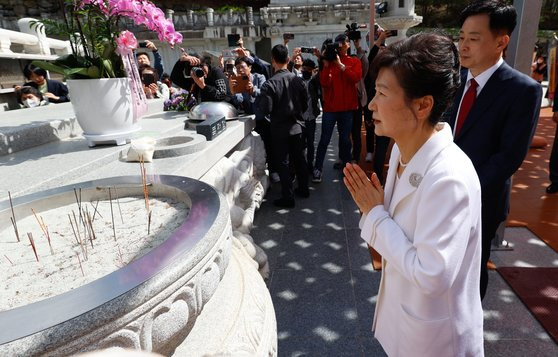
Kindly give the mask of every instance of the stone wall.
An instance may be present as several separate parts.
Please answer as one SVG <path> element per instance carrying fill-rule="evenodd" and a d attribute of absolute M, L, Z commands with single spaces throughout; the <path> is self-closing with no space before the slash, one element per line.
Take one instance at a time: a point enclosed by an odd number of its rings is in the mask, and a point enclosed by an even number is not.
<path fill-rule="evenodd" d="M 33 17 L 44 18 L 49 17 L 58 12 L 60 7 L 58 1 L 40 0 L 4 0 L 0 2 L 0 28 L 12 30 L 18 30 L 16 22 L 18 18 L 27 17 Z"/>

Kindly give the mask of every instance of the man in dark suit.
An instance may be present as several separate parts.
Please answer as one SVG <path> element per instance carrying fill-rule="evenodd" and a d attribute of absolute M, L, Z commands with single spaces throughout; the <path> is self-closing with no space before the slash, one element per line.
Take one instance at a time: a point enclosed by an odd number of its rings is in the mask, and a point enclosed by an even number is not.
<path fill-rule="evenodd" d="M 448 120 L 454 131 L 454 141 L 472 160 L 480 180 L 482 191 L 482 250 L 480 290 L 482 299 L 485 295 L 488 282 L 487 264 L 490 254 L 491 242 L 500 223 L 506 220 L 509 209 L 509 198 L 512 175 L 520 166 L 526 155 L 535 130 L 540 110 L 542 91 L 540 85 L 529 77 L 513 69 L 502 60 L 516 22 L 516 12 L 513 6 L 496 1 L 474 1 L 463 10 L 460 20 L 461 27 L 459 43 L 461 65 L 466 68 L 461 74 L 462 83 L 448 116 Z"/>

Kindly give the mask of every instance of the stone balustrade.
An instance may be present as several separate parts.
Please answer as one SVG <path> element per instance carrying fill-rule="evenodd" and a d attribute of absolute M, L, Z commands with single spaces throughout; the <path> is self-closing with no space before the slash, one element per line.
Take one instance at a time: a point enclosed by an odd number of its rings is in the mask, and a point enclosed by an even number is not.
<path fill-rule="evenodd" d="M 47 37 L 44 28 L 41 24 L 33 25 L 37 19 L 29 18 L 21 18 L 17 23 L 20 31 L 7 30 L 0 28 L 0 58 L 14 58 L 37 59 L 44 59 L 51 60 L 55 59 L 60 55 L 71 53 L 70 41 L 63 41 Z M 19 47 L 19 50 L 15 50 L 11 47 Z"/>

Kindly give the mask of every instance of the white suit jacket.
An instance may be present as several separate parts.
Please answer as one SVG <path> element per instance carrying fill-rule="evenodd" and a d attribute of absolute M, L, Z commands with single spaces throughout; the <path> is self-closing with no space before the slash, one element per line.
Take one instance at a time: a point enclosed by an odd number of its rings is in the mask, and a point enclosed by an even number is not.
<path fill-rule="evenodd" d="M 481 197 L 480 184 L 475 170 L 469 158 L 454 144 L 450 126 L 444 122 L 437 125 L 438 132 L 429 139 L 412 158 L 395 188 L 395 179 L 400 154 L 397 144 L 393 146 L 385 189 L 384 205 L 376 206 L 360 221 L 361 237 L 381 254 L 383 267 L 373 326 L 376 336 L 389 356 L 483 356 L 483 316 L 479 290 L 481 247 Z"/>

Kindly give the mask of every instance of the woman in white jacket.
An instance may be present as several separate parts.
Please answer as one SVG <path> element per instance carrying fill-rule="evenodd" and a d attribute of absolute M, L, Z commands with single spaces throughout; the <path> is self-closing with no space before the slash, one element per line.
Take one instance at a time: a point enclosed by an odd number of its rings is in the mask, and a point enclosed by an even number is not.
<path fill-rule="evenodd" d="M 358 165 L 348 164 L 344 167 L 345 183 L 362 214 L 360 225 L 362 238 L 382 255 L 382 277 L 378 294 L 373 328 L 376 337 L 389 356 L 483 356 L 483 319 L 479 288 L 481 248 L 481 195 L 479 181 L 471 161 L 455 144 L 448 124 L 438 122 L 451 101 L 459 84 L 459 62 L 457 49 L 450 39 L 440 35 L 423 33 L 394 44 L 378 55 L 373 64 L 377 73 L 376 95 L 368 106 L 373 113 L 376 134 L 393 138 L 395 142 L 392 152 L 384 191 L 376 175 L 369 180 Z"/>

